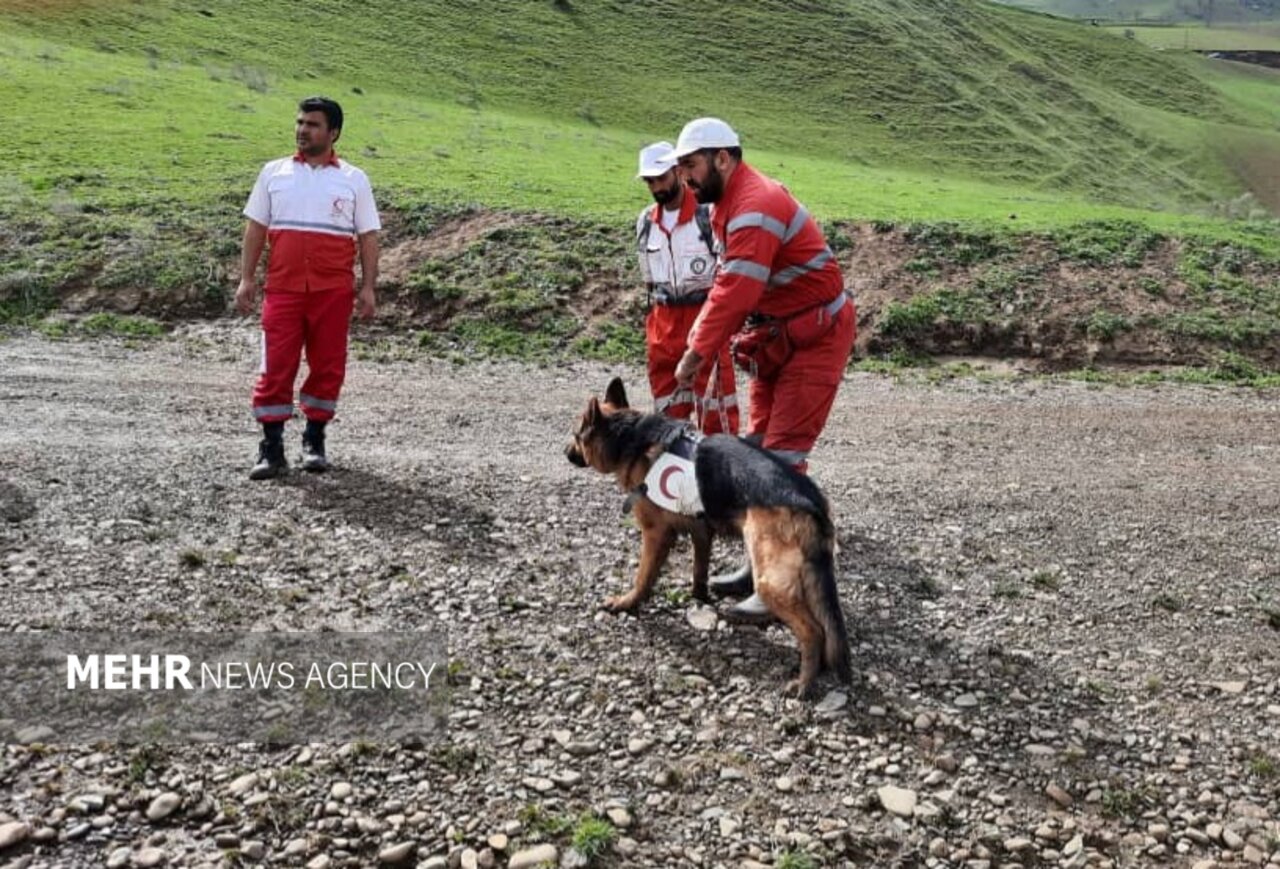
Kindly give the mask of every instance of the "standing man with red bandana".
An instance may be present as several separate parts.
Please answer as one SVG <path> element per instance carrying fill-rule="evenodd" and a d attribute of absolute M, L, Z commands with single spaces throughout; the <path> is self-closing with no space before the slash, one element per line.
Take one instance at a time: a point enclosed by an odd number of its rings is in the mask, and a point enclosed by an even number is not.
<path fill-rule="evenodd" d="M 706 303 L 690 331 L 688 347 L 675 371 L 678 382 L 687 383 L 733 338 L 735 359 L 754 373 L 750 383 L 748 437 L 803 472 L 811 450 L 827 420 L 852 349 L 856 331 L 855 305 L 844 289 L 842 273 L 817 223 L 782 185 L 743 162 L 738 134 L 721 119 L 699 118 L 684 125 L 672 157 L 700 203 L 713 203 L 713 230 L 722 243 L 721 263 Z M 734 574 L 712 578 L 711 589 L 722 594 L 746 594 L 752 590 L 750 565 Z M 728 613 L 746 620 L 768 616 L 763 603 L 755 594 Z"/>
<path fill-rule="evenodd" d="M 706 299 L 715 274 L 716 256 L 709 206 L 698 204 L 683 182 L 671 156 L 674 146 L 663 140 L 640 150 L 638 178 L 644 179 L 656 204 L 641 211 L 636 222 L 637 250 L 649 304 L 646 325 L 648 375 L 656 413 L 679 419 L 698 418 L 702 432 L 737 434 L 739 420 L 734 373 L 727 346 L 723 347 L 714 365 L 703 366 L 690 386 L 676 383 L 675 368 L 685 350 L 688 334 Z"/>
<path fill-rule="evenodd" d="M 274 478 L 287 469 L 283 440 L 284 423 L 293 415 L 293 388 L 304 347 L 309 373 L 300 390 L 299 403 L 307 421 L 302 440 L 301 468 L 310 471 L 328 470 L 324 427 L 334 416 L 345 372 L 349 323 L 354 306 L 360 319 L 371 319 L 376 312 L 375 286 L 379 253 L 377 231 L 382 227 L 366 173 L 338 158 L 333 148 L 343 128 L 343 112 L 337 103 L 321 96 L 302 100 L 296 117 L 296 154 L 264 165 L 243 212 L 248 219 L 244 235 L 240 283 L 234 298 L 241 313 L 251 313 L 260 295 L 255 274 L 265 245 L 270 244 L 262 314 L 262 361 L 252 400 L 253 414 L 264 430 L 257 462 L 249 474 L 255 480 Z M 358 251 L 361 268 L 361 287 L 355 293 L 353 265 Z"/>

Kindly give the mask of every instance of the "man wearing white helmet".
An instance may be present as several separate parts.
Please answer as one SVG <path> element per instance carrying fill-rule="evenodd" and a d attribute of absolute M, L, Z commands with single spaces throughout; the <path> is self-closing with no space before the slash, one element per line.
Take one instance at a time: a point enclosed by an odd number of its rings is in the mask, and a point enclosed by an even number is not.
<path fill-rule="evenodd" d="M 734 360 L 750 373 L 748 436 L 802 472 L 806 470 L 808 455 L 826 423 L 857 333 L 855 306 L 845 291 L 840 268 L 817 223 L 781 184 L 744 163 L 738 135 L 726 122 L 715 118 L 698 118 L 685 125 L 670 159 L 677 162 L 685 182 L 701 204 L 713 204 L 712 227 L 722 245 L 720 266 L 703 309 L 689 332 L 688 347 L 675 370 L 678 383 L 689 383 L 723 347 L 731 344 Z M 711 589 L 722 594 L 746 594 L 753 589 L 749 564 L 737 573 L 711 579 Z M 763 602 L 755 595 L 728 611 L 739 619 L 768 616 Z"/>
<path fill-rule="evenodd" d="M 674 148 L 663 140 L 640 150 L 638 178 L 644 179 L 656 203 L 640 212 L 636 225 L 637 250 L 649 304 L 646 326 L 648 372 L 655 412 L 682 419 L 697 418 L 704 433 L 737 433 L 739 417 L 733 369 L 727 346 L 719 351 L 716 362 L 703 367 L 689 384 L 677 385 L 675 369 L 686 347 L 688 332 L 706 299 L 714 277 L 716 256 L 709 206 L 699 205 L 687 190 L 670 156 Z"/>

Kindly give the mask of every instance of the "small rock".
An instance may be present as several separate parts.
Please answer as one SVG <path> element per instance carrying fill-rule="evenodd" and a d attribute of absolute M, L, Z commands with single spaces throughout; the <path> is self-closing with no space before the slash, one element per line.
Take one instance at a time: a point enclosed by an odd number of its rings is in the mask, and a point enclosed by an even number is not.
<path fill-rule="evenodd" d="M 1224 846 L 1234 851 L 1239 851 L 1244 847 L 1245 843 L 1244 839 L 1232 830 L 1228 828 L 1223 830 L 1222 835 L 1222 841 Z"/>
<path fill-rule="evenodd" d="M 412 841 L 405 841 L 384 848 L 378 852 L 378 861 L 385 864 L 394 865 L 406 862 L 412 857 L 416 849 L 416 843 Z"/>
<path fill-rule="evenodd" d="M 629 828 L 633 824 L 633 819 L 629 812 L 625 809 L 620 807 L 613 807 L 606 810 L 606 815 L 611 823 L 618 828 L 625 829 Z"/>
<path fill-rule="evenodd" d="M 151 802 L 146 811 L 146 818 L 153 823 L 163 819 L 174 813 L 181 806 L 182 798 L 178 793 L 168 792 L 158 796 Z"/>
<path fill-rule="evenodd" d="M 795 785 L 794 781 L 791 777 L 783 776 L 775 779 L 775 787 L 780 791 L 785 793 L 793 790 Z"/>
<path fill-rule="evenodd" d="M 121 869 L 129 864 L 132 854 L 131 849 L 127 846 L 122 846 L 112 851 L 108 857 L 105 864 L 108 869 Z"/>
<path fill-rule="evenodd" d="M 15 735 L 15 741 L 22 745 L 31 745 L 37 743 L 46 743 L 54 740 L 57 734 L 53 729 L 45 725 L 36 725 L 18 730 Z"/>
<path fill-rule="evenodd" d="M 24 822 L 11 822 L 0 825 L 0 851 L 21 843 L 27 839 L 31 831 L 30 825 Z"/>
<path fill-rule="evenodd" d="M 497 833 L 492 835 L 488 838 L 487 843 L 494 851 L 505 851 L 509 844 L 509 837 L 503 833 Z"/>
<path fill-rule="evenodd" d="M 814 710 L 820 714 L 829 715 L 838 711 L 847 705 L 849 698 L 847 693 L 837 690 L 832 690 L 825 695 L 821 701 L 815 705 Z"/>
<path fill-rule="evenodd" d="M 1225 681 L 1210 683 L 1213 687 L 1226 694 L 1237 695 L 1242 694 L 1247 687 L 1247 683 L 1243 681 Z"/>
<path fill-rule="evenodd" d="M 513 855 L 508 864 L 508 869 L 533 869 L 543 863 L 556 863 L 558 855 L 557 847 L 550 844 L 544 844 L 520 851 Z"/>
<path fill-rule="evenodd" d="M 1080 853 L 1083 848 L 1083 839 L 1082 835 L 1078 834 L 1067 842 L 1063 849 L 1063 855 L 1069 859 Z"/>
<path fill-rule="evenodd" d="M 254 789 L 258 786 L 259 778 L 256 773 L 249 773 L 239 777 L 230 783 L 228 787 L 229 792 L 234 796 L 240 796 Z"/>
<path fill-rule="evenodd" d="M 638 755 L 642 754 L 646 751 L 653 745 L 653 741 L 645 738 L 634 738 L 628 741 L 627 749 L 630 754 L 634 755 Z"/>
<path fill-rule="evenodd" d="M 953 704 L 959 708 L 972 708 L 977 706 L 979 701 L 975 694 L 971 693 L 965 693 L 960 695 L 953 700 Z"/>
<path fill-rule="evenodd" d="M 707 632 L 714 630 L 718 622 L 718 614 L 715 609 L 707 607 L 696 607 L 686 612 L 686 622 L 697 631 Z"/>
<path fill-rule="evenodd" d="M 104 809 L 106 801 L 104 796 L 100 794 L 82 794 L 72 799 L 68 804 L 68 808 L 72 811 L 83 814 L 95 814 L 99 813 Z"/>
<path fill-rule="evenodd" d="M 1047 796 L 1060 806 L 1064 808 L 1071 806 L 1073 802 L 1073 796 L 1055 783 L 1051 783 L 1046 786 L 1045 793 Z"/>
<path fill-rule="evenodd" d="M 901 817 L 909 818 L 913 815 L 918 798 L 916 792 L 912 790 L 896 787 L 889 784 L 878 789 L 877 794 L 883 808 L 892 813 Z"/>
<path fill-rule="evenodd" d="M 477 852 L 471 848 L 465 848 L 460 855 L 460 865 L 461 869 L 479 869 L 479 858 Z"/>
<path fill-rule="evenodd" d="M 133 865 L 139 867 L 153 867 L 160 866 L 167 862 L 167 858 L 164 852 L 160 848 L 149 847 L 141 850 L 133 855 Z"/>
<path fill-rule="evenodd" d="M 335 800 L 344 800 L 351 796 L 353 792 L 353 787 L 350 783 L 344 782 L 336 782 L 331 788 L 330 797 Z"/>

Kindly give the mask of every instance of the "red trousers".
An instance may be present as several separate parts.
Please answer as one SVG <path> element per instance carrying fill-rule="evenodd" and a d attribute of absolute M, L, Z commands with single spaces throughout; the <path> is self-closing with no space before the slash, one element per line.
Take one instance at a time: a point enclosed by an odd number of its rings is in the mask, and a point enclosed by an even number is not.
<path fill-rule="evenodd" d="M 269 291 L 265 294 L 262 312 L 262 361 L 252 400 L 255 419 L 262 423 L 288 420 L 293 414 L 293 389 L 304 348 L 309 374 L 301 387 L 298 401 L 307 420 L 327 421 L 333 418 L 345 373 L 349 325 L 355 298 L 353 290 L 331 290 L 320 292 L 291 292 Z"/>
<path fill-rule="evenodd" d="M 829 332 L 814 344 L 796 350 L 774 377 L 768 380 L 754 379 L 750 382 L 748 436 L 783 459 L 792 463 L 802 472 L 807 471 L 807 457 L 825 426 L 856 337 L 856 307 L 850 299 L 837 314 Z"/>
<path fill-rule="evenodd" d="M 646 320 L 646 332 L 650 388 L 654 399 L 654 411 L 674 418 L 689 419 L 697 411 L 702 431 L 707 434 L 724 433 L 737 434 L 739 427 L 739 415 L 733 366 L 727 346 L 719 354 L 715 384 L 708 394 L 712 366 L 708 363 L 699 372 L 692 391 L 679 388 L 675 378 L 675 370 L 685 350 L 689 331 L 701 308 L 697 305 L 676 306 L 654 304 Z"/>

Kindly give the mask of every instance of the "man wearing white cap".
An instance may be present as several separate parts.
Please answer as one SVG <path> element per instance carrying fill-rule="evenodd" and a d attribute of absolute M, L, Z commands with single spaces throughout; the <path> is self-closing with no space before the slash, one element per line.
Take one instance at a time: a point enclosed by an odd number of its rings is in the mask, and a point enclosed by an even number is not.
<path fill-rule="evenodd" d="M 855 307 L 844 288 L 841 271 L 817 223 L 781 184 L 744 163 L 738 135 L 726 122 L 715 118 L 698 118 L 685 125 L 670 159 L 677 162 L 686 184 L 701 204 L 713 204 L 712 223 L 716 237 L 722 241 L 721 262 L 706 303 L 690 331 L 687 349 L 676 369 L 677 382 L 688 383 L 732 340 L 734 360 L 751 373 L 748 436 L 802 472 L 806 470 L 808 455 L 826 423 L 857 333 Z M 722 594 L 745 594 L 752 590 L 750 565 L 735 574 L 712 578 L 711 589 Z M 739 619 L 767 616 L 763 602 L 756 595 L 728 611 Z"/>
<path fill-rule="evenodd" d="M 699 205 L 688 192 L 671 158 L 672 144 L 663 140 L 640 150 L 638 178 L 644 179 L 656 203 L 640 212 L 636 225 L 637 251 L 650 305 L 646 321 L 648 372 L 655 412 L 684 420 L 696 415 L 703 433 L 737 433 L 739 417 L 733 369 L 727 346 L 721 348 L 714 363 L 703 367 L 689 383 L 678 385 L 674 371 L 686 347 L 688 332 L 706 299 L 714 277 L 716 256 L 709 206 Z"/>

